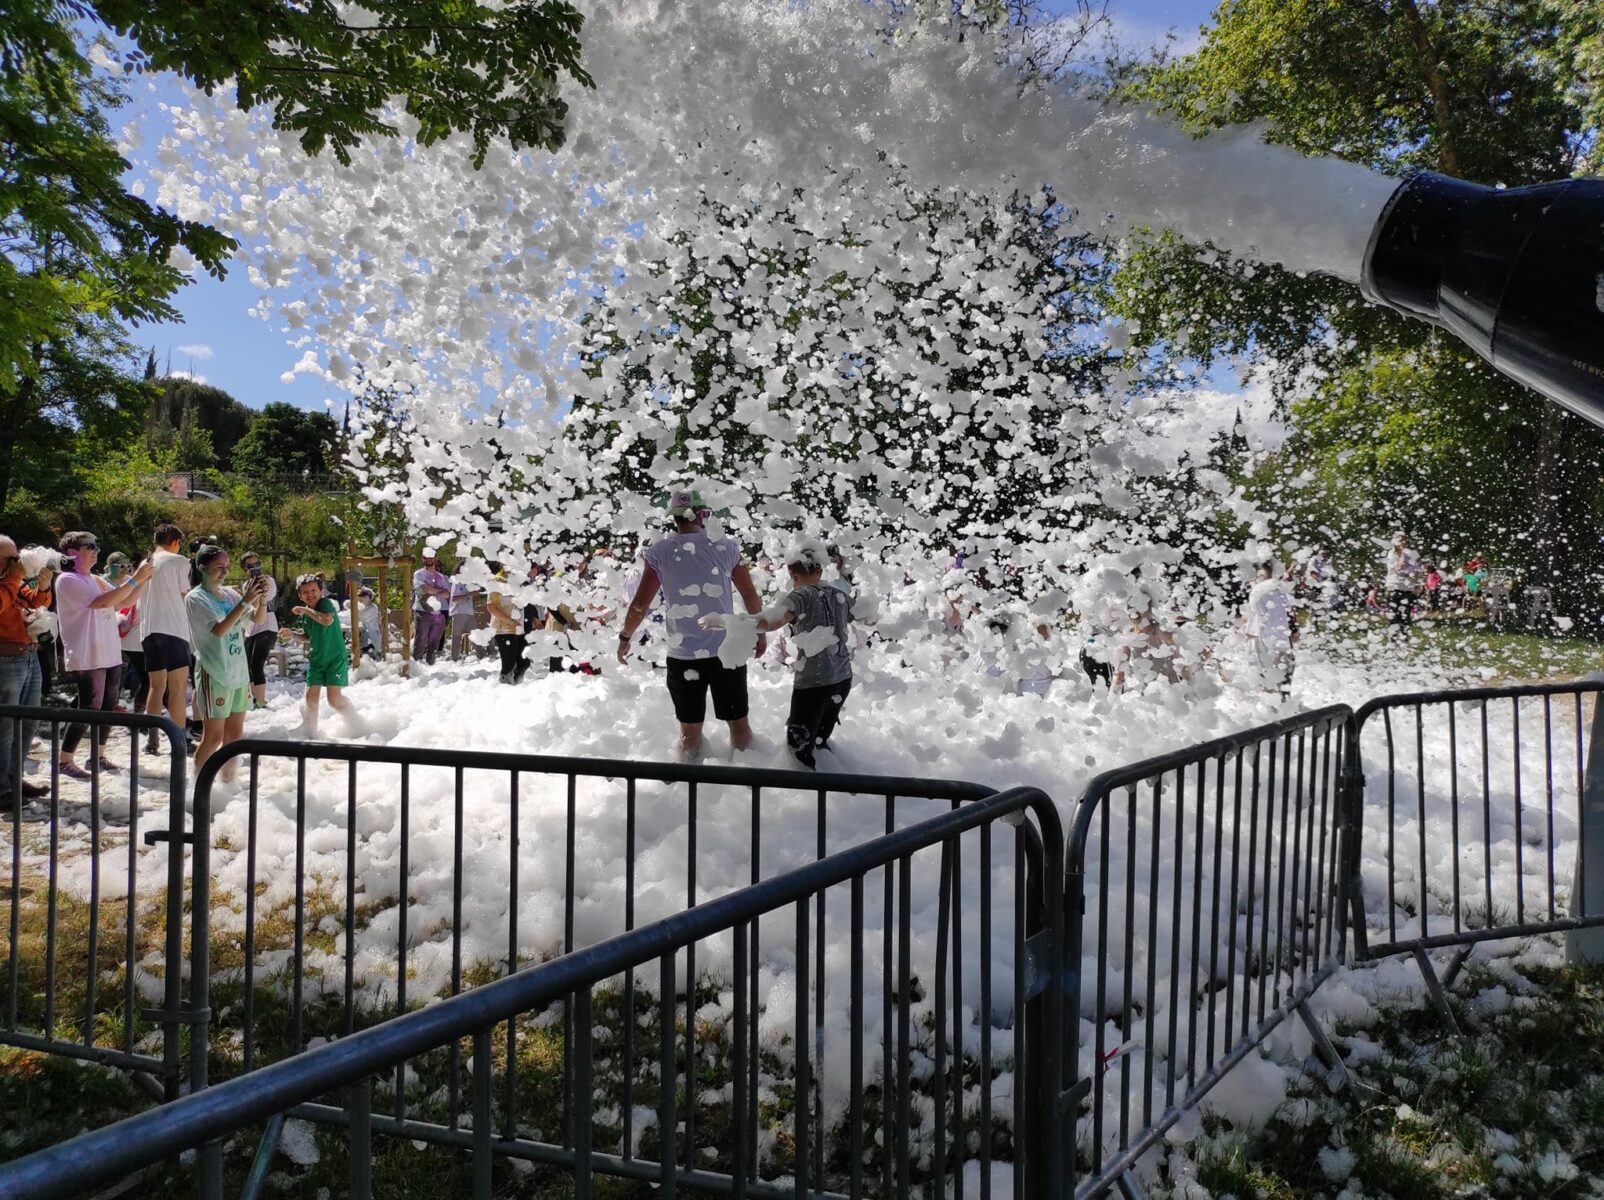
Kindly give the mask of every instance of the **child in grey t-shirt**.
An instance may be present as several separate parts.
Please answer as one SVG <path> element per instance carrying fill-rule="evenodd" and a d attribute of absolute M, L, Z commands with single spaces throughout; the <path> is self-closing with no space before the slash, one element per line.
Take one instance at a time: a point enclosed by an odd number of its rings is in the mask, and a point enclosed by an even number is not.
<path fill-rule="evenodd" d="M 823 573 L 830 560 L 824 545 L 808 540 L 798 543 L 786 561 L 793 588 L 777 605 L 758 616 L 757 631 L 767 633 L 791 625 L 790 642 L 797 654 L 792 697 L 787 722 L 787 742 L 796 759 L 806 768 L 815 769 L 815 750 L 826 747 L 851 686 L 852 670 L 849 628 L 854 598 L 840 589 L 823 583 Z"/>

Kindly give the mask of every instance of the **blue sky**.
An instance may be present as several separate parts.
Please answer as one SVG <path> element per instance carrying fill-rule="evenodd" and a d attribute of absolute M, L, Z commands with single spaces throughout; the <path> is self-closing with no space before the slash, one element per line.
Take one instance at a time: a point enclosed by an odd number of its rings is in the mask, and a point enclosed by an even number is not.
<path fill-rule="evenodd" d="M 288 384 L 280 379 L 302 356 L 268 323 L 248 314 L 261 294 L 238 263 L 221 282 L 202 275 L 176 297 L 176 305 L 184 316 L 184 323 L 146 326 L 135 331 L 136 345 L 155 349 L 160 366 L 202 377 L 255 409 L 279 400 L 320 411 L 328 398 L 342 404 L 344 399 L 320 379 L 301 374 Z M 1173 27 L 1185 45 L 1195 40 L 1198 28 L 1206 22 L 1217 0 L 1111 0 L 1110 8 L 1122 43 L 1129 45 L 1154 43 Z M 1045 0 L 1049 12 L 1073 8 L 1072 0 Z M 149 97 L 139 97 L 129 111 L 144 109 Z M 153 96 L 173 95 L 159 83 Z"/>

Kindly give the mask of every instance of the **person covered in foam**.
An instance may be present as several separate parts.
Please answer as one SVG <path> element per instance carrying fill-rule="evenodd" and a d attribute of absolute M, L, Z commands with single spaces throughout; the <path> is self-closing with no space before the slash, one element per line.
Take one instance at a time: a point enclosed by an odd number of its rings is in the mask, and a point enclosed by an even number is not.
<path fill-rule="evenodd" d="M 851 625 L 853 597 L 842 589 L 824 583 L 823 574 L 831 559 L 824 544 L 804 538 L 786 556 L 792 589 L 775 607 L 760 614 L 755 627 L 760 635 L 789 626 L 796 655 L 792 696 L 787 721 L 787 744 L 802 767 L 816 769 L 816 750 L 827 749 L 852 683 Z M 724 615 L 712 614 L 701 618 L 703 628 L 724 629 L 728 623 Z"/>
<path fill-rule="evenodd" d="M 756 614 L 762 606 L 736 539 L 711 534 L 705 526 L 712 513 L 699 491 L 684 489 L 669 493 L 665 503 L 675 531 L 646 548 L 642 575 L 620 630 L 617 657 L 621 665 L 627 665 L 634 638 L 660 592 L 663 597 L 667 684 L 680 728 L 678 751 L 682 759 L 700 756 L 708 696 L 712 696 L 715 717 L 728 723 L 732 750 L 745 750 L 752 744 L 745 658 L 766 648 L 762 636 L 739 652 L 725 646 L 724 625 L 704 625 L 698 620 L 710 616 L 722 617 L 733 611 L 734 594 L 738 593 L 748 613 Z"/>

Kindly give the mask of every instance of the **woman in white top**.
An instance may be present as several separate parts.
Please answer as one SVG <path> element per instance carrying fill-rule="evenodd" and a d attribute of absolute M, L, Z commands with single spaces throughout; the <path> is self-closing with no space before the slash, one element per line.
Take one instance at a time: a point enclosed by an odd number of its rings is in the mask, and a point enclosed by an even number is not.
<path fill-rule="evenodd" d="M 254 710 L 266 708 L 266 687 L 265 664 L 276 642 L 279 628 L 273 606 L 276 600 L 278 590 L 275 579 L 269 574 L 264 574 L 259 554 L 248 551 L 240 560 L 248 581 L 261 577 L 264 581 L 265 590 L 261 595 L 258 608 L 252 611 L 261 613 L 247 631 L 245 639 L 248 674 Z"/>
<path fill-rule="evenodd" d="M 99 557 L 99 546 L 94 534 L 84 531 L 66 533 L 59 542 L 64 569 L 55 586 L 59 627 L 66 668 L 77 685 L 77 708 L 86 711 L 112 711 L 117 707 L 122 669 L 122 652 L 118 624 L 118 608 L 137 599 L 151 573 L 149 565 L 144 563 L 123 583 L 118 586 L 92 574 Z M 75 754 L 87 727 L 82 723 L 68 726 L 59 751 L 58 768 L 61 774 L 77 779 L 90 779 L 90 772 L 75 763 Z M 118 770 L 103 754 L 108 727 L 97 728 L 94 742 L 102 771 Z"/>
<path fill-rule="evenodd" d="M 1419 592 L 1421 583 L 1421 568 L 1419 556 L 1411 547 L 1407 534 L 1399 531 L 1394 537 L 1392 547 L 1386 559 L 1385 589 L 1389 608 L 1389 624 L 1404 633 L 1412 623 L 1413 607 Z"/>
<path fill-rule="evenodd" d="M 1267 561 L 1259 565 L 1255 582 L 1249 592 L 1243 616 L 1244 628 L 1259 676 L 1265 687 L 1277 689 L 1285 698 L 1288 694 L 1295 664 L 1294 649 L 1299 636 L 1293 614 L 1293 599 L 1289 585 L 1276 578 L 1275 564 Z"/>

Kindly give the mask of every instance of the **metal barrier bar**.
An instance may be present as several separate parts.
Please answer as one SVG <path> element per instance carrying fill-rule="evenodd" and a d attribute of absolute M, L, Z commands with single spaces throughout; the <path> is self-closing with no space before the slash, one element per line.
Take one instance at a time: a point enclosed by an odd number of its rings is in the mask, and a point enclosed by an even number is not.
<path fill-rule="evenodd" d="M 1088 785 L 1074 816 L 1066 855 L 1067 947 L 1064 964 L 1069 1021 L 1090 1020 L 1089 1058 L 1081 1058 L 1081 1037 L 1065 1043 L 1077 1059 L 1061 1103 L 1080 1117 L 1083 1163 L 1065 1162 L 1078 1199 L 1132 1186 L 1125 1174 L 1250 1051 L 1304 1002 L 1339 965 L 1341 940 L 1328 925 L 1342 909 L 1326 889 L 1341 878 L 1351 812 L 1341 801 L 1352 712 L 1336 705 L 1105 773 Z"/>
<path fill-rule="evenodd" d="M 576 1025 L 593 1032 L 595 990 L 657 963 L 660 1039 L 657 1160 L 591 1149 L 588 1170 L 658 1179 L 670 1196 L 679 1185 L 752 1195 L 842 1195 L 832 1187 L 853 1187 L 850 1175 L 822 1177 L 800 1141 L 789 1169 L 795 1182 L 780 1185 L 700 1168 L 677 1150 L 675 1129 L 684 1112 L 678 1077 L 698 1070 L 676 1028 L 677 955 L 694 944 L 732 954 L 743 930 L 769 916 L 794 925 L 789 1017 L 795 1024 L 794 1120 L 799 1135 L 818 1138 L 826 1128 L 811 1117 L 808 1080 L 817 1059 L 816 1032 L 827 1055 L 856 1045 L 860 1070 L 879 1056 L 866 1039 L 813 1028 L 810 940 L 828 933 L 812 926 L 818 913 L 852 912 L 869 893 L 864 883 L 875 871 L 897 874 L 898 911 L 879 914 L 885 928 L 896 925 L 900 1113 L 909 1114 L 910 1009 L 920 1008 L 921 1054 L 932 1056 L 933 1013 L 925 1000 L 939 975 L 930 969 L 936 949 L 912 946 L 910 912 L 913 899 L 928 903 L 942 863 L 957 864 L 959 840 L 1002 822 L 1013 828 L 1014 870 L 1042 885 L 1040 892 L 1015 900 L 1044 919 L 1042 926 L 1010 929 L 1016 965 L 1037 957 L 1025 989 L 1013 997 L 1014 1025 L 1032 1030 L 1012 1065 L 1016 1073 L 1034 1061 L 1046 1064 L 1026 1102 L 1042 1114 L 1052 1111 L 1059 1079 L 1062 983 L 1052 964 L 1061 932 L 1063 843 L 1052 801 L 1035 789 L 1016 789 L 975 801 L 678 913 L 369 1028 L 0 1168 L 0 1195 L 19 1199 L 91 1188 L 189 1148 L 212 1143 L 234 1130 L 381 1077 L 467 1036 L 475 1039 L 472 1131 L 367 1115 L 361 1104 L 345 1123 L 473 1149 L 475 1193 L 488 1195 L 490 1151 L 569 1164 L 583 1180 L 580 1151 L 594 1114 L 577 1110 L 575 1147 L 496 1139 L 490 1068 L 493 1029 L 527 1014 L 555 1013 L 566 998 L 588 993 L 574 1005 Z M 973 1038 L 951 1030 L 948 1085 L 961 1095 L 963 1071 L 979 1071 L 983 1089 L 1009 1064 L 974 1060 L 965 1048 Z M 906 1121 L 902 1126 L 897 1177 L 952 1181 L 963 1162 L 909 1158 Z M 1032 1145 L 1021 1157 L 1030 1173 L 1026 1194 L 1054 1198 L 1063 1193 L 1051 1154 Z M 730 1105 L 730 1146 L 750 1137 L 744 1106 Z M 864 1011 L 864 997 L 854 988 L 851 997 L 836 997 L 829 1010 Z M 577 1074 L 594 1078 L 588 1038 L 576 1055 Z M 696 978 L 684 982 L 687 1020 L 695 1018 Z M 749 982 L 730 978 L 731 1000 Z M 831 1126 L 848 1112 L 825 1112 Z"/>
<path fill-rule="evenodd" d="M 1586 755 L 1591 733 L 1583 713 L 1583 697 L 1604 694 L 1604 682 L 1572 682 L 1399 695 L 1375 699 L 1358 709 L 1353 749 L 1353 805 L 1367 838 L 1386 840 L 1385 880 L 1368 877 L 1357 856 L 1349 863 L 1347 886 L 1353 905 L 1356 960 L 1604 926 L 1604 913 L 1577 912 L 1564 878 L 1577 856 Z M 1363 805 L 1365 793 L 1386 795 L 1386 807 Z"/>
<path fill-rule="evenodd" d="M 992 794 L 986 787 L 958 782 L 650 763 L 615 762 L 542 756 L 242 740 L 224 748 L 197 780 L 196 819 L 210 845 L 218 839 L 213 802 L 214 781 L 226 762 L 244 757 L 250 766 L 244 838 L 248 1001 L 238 1009 L 247 1025 L 240 1042 L 251 1049 L 249 1070 L 264 1063 L 255 1027 L 260 999 L 285 986 L 291 1011 L 289 1053 L 304 1047 L 313 1035 L 347 1036 L 359 1010 L 372 1007 L 372 990 L 364 997 L 363 970 L 371 971 L 376 941 L 351 924 L 361 913 L 371 882 L 358 889 L 353 878 L 360 860 L 358 815 L 364 809 L 362 780 L 370 792 L 377 782 L 370 773 L 391 767 L 399 772 L 398 875 L 396 883 L 395 1012 L 406 1012 L 414 994 L 431 997 L 436 986 L 409 970 L 413 957 L 430 948 L 409 934 L 410 894 L 414 888 L 409 821 L 415 825 L 433 768 L 451 783 L 433 804 L 448 803 L 451 836 L 448 995 L 464 991 L 470 966 L 481 978 L 487 965 L 504 972 L 519 967 L 520 887 L 519 845 L 523 820 L 546 817 L 558 792 L 564 825 L 561 948 L 569 953 L 581 944 L 576 913 L 580 834 L 593 845 L 601 833 L 618 838 L 618 809 L 606 808 L 606 820 L 582 827 L 578 805 L 581 781 L 592 804 L 606 780 L 623 789 L 622 871 L 626 879 L 622 931 L 635 928 L 641 813 L 650 812 L 662 846 L 662 813 L 675 811 L 675 795 L 651 795 L 652 807 L 642 810 L 641 782 L 684 784 L 684 904 L 689 907 L 704 899 L 698 836 L 708 795 L 726 820 L 748 815 L 730 810 L 734 794 L 750 797 L 750 882 L 761 880 L 768 865 L 762 861 L 764 812 L 778 791 L 787 805 L 811 804 L 815 857 L 829 851 L 830 811 L 852 795 L 877 805 L 884 791 L 888 828 L 894 827 L 896 791 L 921 804 L 950 806 Z M 469 962 L 463 939 L 471 898 L 483 908 L 484 889 L 477 881 L 468 889 L 469 803 L 486 799 L 486 771 L 492 788 L 504 788 L 513 825 L 507 830 L 506 958 L 495 963 Z M 255 928 L 272 904 L 257 895 L 257 879 L 273 878 L 282 893 L 287 873 L 294 875 L 293 942 L 280 981 L 259 963 L 266 949 L 256 941 Z M 742 1033 L 749 1118 L 743 1160 L 750 1184 L 758 1183 L 759 1048 L 756 1024 Z M 295 858 L 291 873 L 258 867 L 261 813 L 293 817 Z M 572 1089 L 574 1029 L 571 1001 L 563 1002 L 559 1146 L 570 1151 L 575 1144 Z M 692 1071 L 684 1077 L 685 1109 L 677 1136 L 684 1172 L 693 1169 L 701 1137 L 698 1104 L 699 1076 Z M 315 828 L 337 812 L 345 827 L 338 869 L 320 882 L 327 895 L 321 901 L 308 890 L 315 857 L 307 841 L 315 835 L 322 846 L 324 867 L 331 866 L 328 826 Z M 813 938 L 812 1026 L 822 1042 L 828 974 L 823 935 Z M 516 1071 L 498 1083 L 502 1140 L 515 1137 L 524 1101 Z M 446 1051 L 449 1061 L 443 1130 L 462 1128 L 461 1063 L 456 1045 Z M 389 1099 L 394 1117 L 413 1127 L 433 1124 L 417 1119 L 404 1070 L 396 1070 Z M 747 1014 L 759 1013 L 760 921 L 750 925 L 751 976 L 743 1003 Z M 683 1061 L 698 1061 L 702 1050 L 694 996 L 685 993 Z M 310 1006 L 320 978 L 338 972 L 337 1011 Z M 331 919 L 346 940 L 336 955 L 314 951 L 307 940 L 315 933 L 329 933 Z M 817 1055 L 806 1066 L 816 1079 L 811 1098 L 815 1128 L 823 1118 L 822 1059 Z M 635 1104 L 621 1105 L 630 1136 L 621 1140 L 623 1159 L 634 1154 Z M 523 1032 L 510 1021 L 503 1037 L 509 1062 L 516 1062 Z M 700 950 L 694 945 L 684 947 L 686 979 L 699 977 Z M 272 759 L 288 759 L 293 766 L 293 788 L 286 792 L 284 773 L 269 770 Z M 811 1142 L 815 1173 L 824 1171 L 824 1141 L 816 1135 Z M 636 1029 L 626 1022 L 624 1056 L 633 1068 Z M 625 1011 L 634 1011 L 637 980 L 624 978 Z M 815 899 L 814 921 L 823 930 L 824 900 Z M 312 1116 L 329 1121 L 339 1109 L 325 1107 Z M 328 778 L 329 765 L 344 766 L 344 772 Z M 911 1102 L 911 1089 L 902 1090 L 904 1112 Z M 554 839 L 548 831 L 535 844 L 551 845 Z M 727 793 L 701 790 L 735 784 Z M 737 884 L 725 864 L 725 885 Z M 241 875 L 235 858 L 232 879 Z"/>
<path fill-rule="evenodd" d="M 580 835 L 617 842 L 622 823 L 621 863 L 627 883 L 621 929 L 636 923 L 639 786 L 648 782 L 685 787 L 684 904 L 695 905 L 704 889 L 698 834 L 705 821 L 702 787 L 727 787 L 719 806 L 728 817 L 735 787 L 751 797 L 751 882 L 760 878 L 762 809 L 774 792 L 812 796 L 817 834 L 815 857 L 827 851 L 827 809 L 849 794 L 869 798 L 898 791 L 927 801 L 957 803 L 991 794 L 988 788 L 966 783 L 678 764 L 617 762 L 545 756 L 242 739 L 222 748 L 196 783 L 196 820 L 209 846 L 216 842 L 213 781 L 226 762 L 244 760 L 249 769 L 244 828 L 234 836 L 245 852 L 229 851 L 223 886 L 236 897 L 243 892 L 246 949 L 245 1002 L 241 1009 L 243 1070 L 261 1066 L 262 1049 L 256 1028 L 263 989 L 274 985 L 260 960 L 274 948 L 261 944 L 258 931 L 270 903 L 260 894 L 264 880 L 292 920 L 284 983 L 290 1007 L 290 1053 L 303 1049 L 311 1037 L 349 1034 L 359 1008 L 374 1007 L 372 963 L 379 935 L 365 932 L 364 893 L 357 881 L 364 787 L 391 786 L 392 777 L 368 774 L 391 768 L 398 774 L 396 925 L 392 941 L 394 1012 L 432 996 L 433 984 L 418 997 L 412 964 L 419 951 L 406 898 L 413 885 L 413 823 L 425 796 L 435 811 L 448 798 L 451 833 L 450 918 L 436 938 L 450 940 L 450 973 L 438 983 L 448 995 L 462 992 L 469 969 L 515 970 L 520 965 L 521 830 L 527 819 L 546 819 L 551 810 L 538 788 L 556 786 L 563 794 L 564 879 L 561 948 L 566 953 L 579 944 L 576 910 Z M 489 964 L 467 962 L 462 932 L 473 920 L 470 898 L 482 911 L 487 901 L 482 883 L 466 893 L 470 800 L 482 799 L 485 787 L 504 789 L 512 822 L 507 831 L 508 888 L 499 905 L 508 915 L 505 961 Z M 343 852 L 338 867 L 324 850 L 326 897 L 309 893 L 313 860 L 307 838 L 328 836 L 308 823 L 332 818 L 337 810 L 343 818 Z M 332 970 L 340 972 L 339 1009 L 332 1023 L 322 1014 L 314 1030 L 307 1000 Z M 604 819 L 577 810 L 581 781 L 590 800 L 614 783 L 623 791 L 624 821 L 611 808 Z M 279 839 L 287 844 L 293 824 L 294 862 L 269 871 L 261 862 L 269 817 Z M 314 908 L 325 914 L 319 923 L 325 934 L 332 916 L 344 941 L 341 953 L 332 958 L 309 947 Z M 460 1116 L 461 1063 L 454 1063 L 450 1084 L 452 1121 Z M 345 766 L 334 802 L 326 773 L 330 764 Z M 293 783 L 268 765 L 286 760 L 293 764 Z M 507 1095 L 509 1130 L 517 1115 L 517 1090 Z M 442 795 L 428 772 L 437 768 L 450 783 Z M 698 969 L 695 947 L 686 949 L 688 973 Z M 561 1136 L 571 1143 L 572 1121 L 565 1111 Z M 653 795 L 655 815 L 674 799 Z M 573 1035 L 571 1013 L 564 1018 L 565 1042 Z M 517 1031 L 510 1031 L 509 1053 L 516 1053 Z M 694 1118 L 684 1134 L 694 1143 Z M 370 963 L 367 982 L 357 964 Z M 689 1053 L 696 1053 L 694 1025 Z"/>
<path fill-rule="evenodd" d="M 10 841 L 5 1001 L 0 1043 L 110 1065 L 156 1077 L 169 1099 L 180 1089 L 180 1029 L 190 1020 L 182 998 L 182 948 L 187 895 L 183 828 L 187 767 L 184 733 L 165 718 L 136 713 L 0 705 L 0 720 L 12 727 L 11 764 L 16 803 L 4 824 Z M 135 981 L 142 905 L 160 902 L 164 910 L 164 1000 L 159 1010 L 141 1011 Z M 164 799 L 173 830 L 141 830 L 141 816 L 149 810 L 141 759 L 142 734 L 158 734 L 165 740 L 168 771 Z M 24 960 L 22 918 L 25 907 L 42 903 L 23 888 L 28 859 L 42 859 L 43 961 L 36 969 Z M 85 726 L 89 779 L 77 783 L 59 769 L 63 726 Z M 26 743 L 38 739 L 47 755 L 48 796 L 30 801 L 22 794 Z M 116 942 L 109 945 L 103 922 L 107 888 L 104 876 L 114 861 L 121 867 L 124 910 Z M 166 898 L 143 860 L 140 847 L 167 842 Z M 160 1025 L 164 1042 L 160 1056 L 136 1051 L 143 1019 Z M 87 930 L 79 937 L 63 928 L 63 905 L 81 903 L 87 911 Z M 114 730 L 126 731 L 127 768 L 101 764 L 115 752 L 109 738 Z M 101 977 L 113 966 L 121 970 L 122 986 L 111 992 L 100 990 Z M 63 1012 L 63 989 L 81 981 L 82 999 Z M 98 1031 L 102 1014 L 118 1016 L 119 1034 Z"/>

